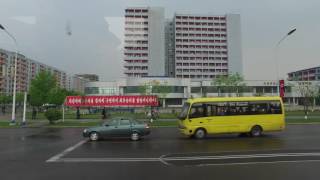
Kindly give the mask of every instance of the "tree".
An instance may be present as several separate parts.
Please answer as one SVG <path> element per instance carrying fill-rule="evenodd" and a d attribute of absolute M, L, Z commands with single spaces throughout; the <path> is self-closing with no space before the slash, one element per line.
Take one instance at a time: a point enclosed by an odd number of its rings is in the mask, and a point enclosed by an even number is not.
<path fill-rule="evenodd" d="M 12 101 L 12 96 L 10 96 L 2 94 L 1 96 L 0 94 L 0 103 L 2 107 L 1 108 L 2 115 L 3 114 L 7 113 L 6 112 L 6 105 Z"/>
<path fill-rule="evenodd" d="M 312 105 L 316 104 L 314 103 L 316 99 L 319 95 L 319 87 L 316 86 L 311 83 L 312 82 L 306 81 L 297 81 L 294 87 L 295 87 L 299 96 L 301 97 L 304 109 L 305 119 L 309 118 L 308 117 L 309 106 Z"/>
<path fill-rule="evenodd" d="M 245 81 L 244 80 L 243 76 L 238 73 L 234 73 L 236 74 L 230 74 L 226 76 L 225 75 L 221 75 L 215 79 L 213 80 L 211 84 L 215 86 L 218 86 L 218 96 L 221 96 L 221 91 L 224 91 L 228 93 L 228 96 L 231 96 L 231 93 L 236 93 L 236 96 L 241 96 L 241 94 L 246 85 L 243 81 Z"/>
<path fill-rule="evenodd" d="M 35 79 L 32 80 L 29 93 L 30 93 L 30 104 L 37 107 L 42 106 L 42 105 L 50 102 L 50 92 L 57 87 L 55 78 L 50 72 L 44 71 L 38 74 Z"/>
<path fill-rule="evenodd" d="M 139 90 L 138 90 L 141 95 L 152 95 L 153 93 L 157 95 L 161 100 L 162 98 L 162 103 L 165 107 L 165 99 L 167 95 L 167 94 L 171 92 L 171 87 L 167 85 L 169 84 L 166 82 L 162 83 L 158 81 L 155 80 L 151 81 L 150 81 L 143 84 L 138 87 Z"/>
<path fill-rule="evenodd" d="M 64 89 L 58 88 L 60 87 L 56 87 L 52 89 L 51 90 L 49 93 L 48 102 L 50 104 L 58 105 L 62 105 L 63 104 L 68 93 L 68 91 Z"/>

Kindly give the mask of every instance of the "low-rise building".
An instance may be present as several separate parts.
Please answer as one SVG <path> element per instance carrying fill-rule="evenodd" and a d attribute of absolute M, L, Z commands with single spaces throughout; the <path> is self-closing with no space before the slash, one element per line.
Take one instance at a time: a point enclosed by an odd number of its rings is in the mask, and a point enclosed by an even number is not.
<path fill-rule="evenodd" d="M 189 79 L 159 77 L 158 77 L 148 77 L 144 78 L 127 78 L 112 82 L 90 82 L 85 85 L 85 95 L 142 95 L 141 87 L 145 86 L 148 90 L 149 95 L 158 95 L 161 101 L 162 106 L 172 107 L 181 106 L 187 98 L 196 97 L 207 97 L 230 96 L 278 96 L 277 87 L 277 80 L 258 80 L 244 81 L 245 86 L 238 88 L 238 92 L 229 92 L 227 88 L 215 86 L 213 85 L 212 81 L 193 81 Z M 289 104 L 297 104 L 302 101 L 298 86 L 300 82 L 286 82 L 285 87 L 285 102 Z M 156 85 L 168 86 L 168 92 L 164 93 L 158 93 L 154 90 Z M 319 88 L 320 84 L 320 80 L 312 83 L 313 86 Z"/>
<path fill-rule="evenodd" d="M 314 67 L 300 70 L 288 73 L 288 80 L 291 81 L 320 81 L 320 66 L 316 67 Z"/>

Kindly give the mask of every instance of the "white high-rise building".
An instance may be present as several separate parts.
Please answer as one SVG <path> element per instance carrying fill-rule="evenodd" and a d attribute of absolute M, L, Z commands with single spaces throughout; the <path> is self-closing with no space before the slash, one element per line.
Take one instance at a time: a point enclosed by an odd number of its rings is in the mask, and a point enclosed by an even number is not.
<path fill-rule="evenodd" d="M 164 19 L 164 8 L 146 7 L 135 7 L 133 8 L 127 8 L 125 12 L 125 33 L 124 64 L 126 77 L 164 76 L 180 78 L 189 78 L 193 80 L 204 80 L 213 79 L 219 76 L 234 73 L 242 74 L 242 58 L 241 39 L 240 14 L 213 15 L 211 14 L 205 15 L 176 13 L 173 19 Z"/>
<path fill-rule="evenodd" d="M 164 12 L 164 8 L 158 7 L 132 7 L 125 10 L 125 27 L 124 60 L 124 67 L 125 69 L 124 74 L 128 77 L 158 76 L 165 76 L 165 38 L 164 29 L 165 23 Z"/>
<path fill-rule="evenodd" d="M 175 14 L 174 18 L 175 30 L 175 77 L 180 78 L 188 78 L 197 80 L 208 79 L 212 79 L 222 75 L 226 75 L 230 73 L 237 73 L 242 74 L 241 36 L 240 25 L 240 15 L 236 14 L 218 15 L 207 15 L 185 14 Z"/>

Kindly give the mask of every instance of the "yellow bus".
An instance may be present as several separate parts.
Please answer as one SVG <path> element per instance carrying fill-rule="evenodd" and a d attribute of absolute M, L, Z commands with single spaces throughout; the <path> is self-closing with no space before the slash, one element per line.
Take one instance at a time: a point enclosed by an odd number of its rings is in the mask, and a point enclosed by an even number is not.
<path fill-rule="evenodd" d="M 259 136 L 264 132 L 273 131 L 280 131 L 285 129 L 285 119 L 284 108 L 282 100 L 280 97 L 214 97 L 212 98 L 200 98 L 188 99 L 184 105 L 179 116 L 179 128 L 182 134 L 200 139 L 205 137 L 208 134 L 231 133 L 249 134 L 254 137 Z"/>

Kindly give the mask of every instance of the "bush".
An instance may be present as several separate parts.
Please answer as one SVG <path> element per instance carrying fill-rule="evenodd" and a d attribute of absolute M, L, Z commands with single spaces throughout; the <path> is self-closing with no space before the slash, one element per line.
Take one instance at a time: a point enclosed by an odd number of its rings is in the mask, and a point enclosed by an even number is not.
<path fill-rule="evenodd" d="M 56 109 L 48 109 L 45 113 L 45 117 L 49 120 L 50 124 L 52 124 L 56 121 L 62 118 L 62 114 L 61 111 L 60 111 Z"/>

